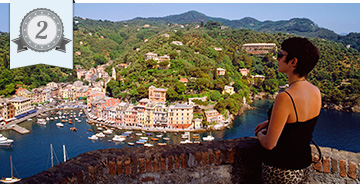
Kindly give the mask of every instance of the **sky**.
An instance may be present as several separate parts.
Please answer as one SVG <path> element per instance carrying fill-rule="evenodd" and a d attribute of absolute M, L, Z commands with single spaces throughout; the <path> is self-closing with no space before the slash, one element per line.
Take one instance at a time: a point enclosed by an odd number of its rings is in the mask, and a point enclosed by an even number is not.
<path fill-rule="evenodd" d="M 218 17 L 233 20 L 237 20 L 246 17 L 252 17 L 260 21 L 272 20 L 270 21 L 287 20 L 294 18 L 307 18 L 311 20 L 320 27 L 329 29 L 339 34 L 347 34 L 351 32 L 355 32 L 360 33 L 360 3 L 346 3 L 342 4 L 338 3 L 308 3 L 304 4 L 294 3 L 287 4 L 281 3 L 132 3 L 75 3 L 74 8 L 74 16 L 78 16 L 98 20 L 105 20 L 118 21 L 129 20 L 138 17 L 161 17 L 180 14 L 192 10 L 197 11 L 211 17 Z M 5 3 L 0 3 L 0 31 L 9 32 L 9 4 Z"/>

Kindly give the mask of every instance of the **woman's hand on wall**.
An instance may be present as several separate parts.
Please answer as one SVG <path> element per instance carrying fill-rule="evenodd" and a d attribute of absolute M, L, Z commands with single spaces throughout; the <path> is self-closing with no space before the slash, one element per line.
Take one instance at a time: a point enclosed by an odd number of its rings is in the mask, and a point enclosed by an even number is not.
<path fill-rule="evenodd" d="M 263 128 L 267 127 L 269 121 L 267 120 L 257 125 L 257 128 L 256 126 L 254 133 L 255 131 L 255 136 L 257 136 L 257 134 L 258 134 L 260 130 L 265 129 Z"/>

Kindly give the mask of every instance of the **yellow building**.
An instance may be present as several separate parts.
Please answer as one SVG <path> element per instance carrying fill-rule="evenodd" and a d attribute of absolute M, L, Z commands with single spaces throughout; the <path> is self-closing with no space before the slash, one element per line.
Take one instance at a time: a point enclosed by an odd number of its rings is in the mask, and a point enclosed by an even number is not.
<path fill-rule="evenodd" d="M 234 88 L 234 87 L 229 86 L 225 85 L 224 90 L 222 92 L 223 96 L 226 92 L 227 93 L 231 95 L 235 93 Z"/>
<path fill-rule="evenodd" d="M 24 97 L 16 96 L 8 101 L 14 106 L 15 110 L 15 116 L 17 116 L 25 113 L 29 111 L 34 109 L 34 108 L 31 104 L 31 99 L 26 97 Z"/>
<path fill-rule="evenodd" d="M 149 98 L 151 101 L 158 102 L 166 102 L 166 93 L 167 89 L 161 88 L 157 88 L 153 86 L 150 86 L 149 89 Z"/>

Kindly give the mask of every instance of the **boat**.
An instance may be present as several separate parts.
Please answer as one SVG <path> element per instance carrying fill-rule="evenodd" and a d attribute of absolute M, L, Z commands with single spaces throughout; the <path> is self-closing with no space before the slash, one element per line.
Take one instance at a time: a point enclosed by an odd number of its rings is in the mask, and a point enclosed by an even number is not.
<path fill-rule="evenodd" d="M 113 130 L 109 129 L 106 130 L 102 132 L 105 134 L 112 134 L 113 132 Z"/>
<path fill-rule="evenodd" d="M 200 144 L 200 141 L 195 141 L 192 143 L 199 144 Z"/>
<path fill-rule="evenodd" d="M 66 120 L 61 120 L 61 122 L 66 122 Z"/>
<path fill-rule="evenodd" d="M 140 137 L 140 139 L 144 140 L 148 140 L 148 137 Z"/>
<path fill-rule="evenodd" d="M 46 123 L 47 123 L 45 119 L 38 119 L 37 123 L 41 125 L 46 125 Z"/>
<path fill-rule="evenodd" d="M 77 128 L 73 127 L 71 127 L 70 130 L 76 132 L 77 132 Z"/>
<path fill-rule="evenodd" d="M 115 135 L 112 139 L 113 141 L 117 141 L 121 142 L 127 139 L 118 135 Z"/>
<path fill-rule="evenodd" d="M 147 147 L 153 147 L 153 144 L 147 143 L 145 143 L 144 146 Z"/>
<path fill-rule="evenodd" d="M 12 156 L 10 156 L 11 173 L 11 177 L 9 178 L 2 178 L 0 181 L 0 182 L 5 183 L 14 183 L 19 181 L 22 180 L 13 176 L 13 171 L 12 160 Z"/>
<path fill-rule="evenodd" d="M 193 136 L 193 139 L 198 139 L 200 137 L 196 136 Z"/>
<path fill-rule="evenodd" d="M 51 116 L 50 120 L 54 120 L 53 116 L 52 118 Z"/>
<path fill-rule="evenodd" d="M 98 127 L 97 130 L 103 130 L 103 128 L 102 127 Z"/>
<path fill-rule="evenodd" d="M 98 140 L 98 137 L 95 135 L 91 135 L 93 136 L 89 136 L 88 139 L 93 140 Z"/>
<path fill-rule="evenodd" d="M 149 138 L 153 141 L 158 141 L 158 138 Z"/>
<path fill-rule="evenodd" d="M 63 127 L 65 125 L 61 123 L 56 123 L 56 126 L 61 127 Z"/>
<path fill-rule="evenodd" d="M 92 129 L 88 129 L 88 131 L 92 131 Z"/>
<path fill-rule="evenodd" d="M 6 138 L 6 137 L 1 134 L 0 135 L 0 146 L 10 146 L 14 141 L 14 140 Z"/>
<path fill-rule="evenodd" d="M 206 141 L 211 141 L 215 139 L 212 135 L 208 135 L 207 137 L 203 137 L 203 140 Z"/>
<path fill-rule="evenodd" d="M 180 145 L 181 144 L 193 143 L 189 140 L 187 139 L 184 141 L 180 141 Z"/>
<path fill-rule="evenodd" d="M 48 116 L 46 119 L 48 122 L 50 120 Z"/>
<path fill-rule="evenodd" d="M 57 117 L 53 118 L 56 120 L 59 118 Z"/>
<path fill-rule="evenodd" d="M 31 121 L 33 120 L 29 118 L 28 120 L 27 118 L 27 121 Z"/>
<path fill-rule="evenodd" d="M 166 137 L 162 139 L 165 139 L 163 140 L 169 141 L 171 139 L 167 137 Z"/>
<path fill-rule="evenodd" d="M 159 135 L 156 135 L 156 137 L 160 138 L 164 135 L 161 134 L 157 134 Z"/>
<path fill-rule="evenodd" d="M 156 145 L 163 146 L 167 145 L 167 143 L 159 143 Z"/>
<path fill-rule="evenodd" d="M 186 132 L 183 134 L 181 134 L 181 136 L 183 139 L 187 139 L 190 138 L 190 132 Z"/>
<path fill-rule="evenodd" d="M 101 138 L 105 137 L 105 133 L 104 135 L 101 131 L 100 133 L 94 134 L 98 137 Z"/>
<path fill-rule="evenodd" d="M 142 133 L 138 133 L 134 134 L 137 136 L 142 136 Z"/>
<path fill-rule="evenodd" d="M 145 144 L 146 140 L 138 140 L 140 141 L 136 141 L 136 144 Z"/>
<path fill-rule="evenodd" d="M 128 142 L 128 145 L 133 146 L 136 144 L 132 142 Z"/>

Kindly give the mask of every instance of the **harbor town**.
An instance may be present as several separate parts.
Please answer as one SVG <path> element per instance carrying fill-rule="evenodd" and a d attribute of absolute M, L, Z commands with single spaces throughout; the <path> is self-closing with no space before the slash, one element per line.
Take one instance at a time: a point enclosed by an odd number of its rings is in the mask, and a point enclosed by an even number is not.
<path fill-rule="evenodd" d="M 0 98 L 1 104 L 0 108 L 1 122 L 0 130 L 6 130 L 11 129 L 21 134 L 29 133 L 30 131 L 16 124 L 36 118 L 38 123 L 45 124 L 59 118 L 65 118 L 63 111 L 67 109 L 81 109 L 86 116 L 88 124 L 95 124 L 102 127 L 109 127 L 120 129 L 148 131 L 151 132 L 187 132 L 206 131 L 206 129 L 222 129 L 231 124 L 232 117 L 234 116 L 230 115 L 226 118 L 216 110 L 208 107 L 201 107 L 195 104 L 192 100 L 206 100 L 206 97 L 198 98 L 189 98 L 188 103 L 166 103 L 166 88 L 157 88 L 151 85 L 149 88 L 148 98 L 144 98 L 135 103 L 131 103 L 115 98 L 106 95 L 106 82 L 101 81 L 95 82 L 96 78 L 100 77 L 104 78 L 107 82 L 112 79 L 116 80 L 116 73 L 113 73 L 112 77 L 108 76 L 104 69 L 107 65 L 100 65 L 96 69 L 92 68 L 88 71 L 78 70 L 78 81 L 72 83 L 58 83 L 52 82 L 40 88 L 35 88 L 30 91 L 22 87 L 18 88 L 15 96 L 7 98 Z M 59 114 L 57 117 L 46 117 L 48 112 Z M 195 114 L 204 113 L 206 119 L 197 118 Z M 84 85 L 81 75 L 85 75 L 85 79 L 89 85 Z"/>

